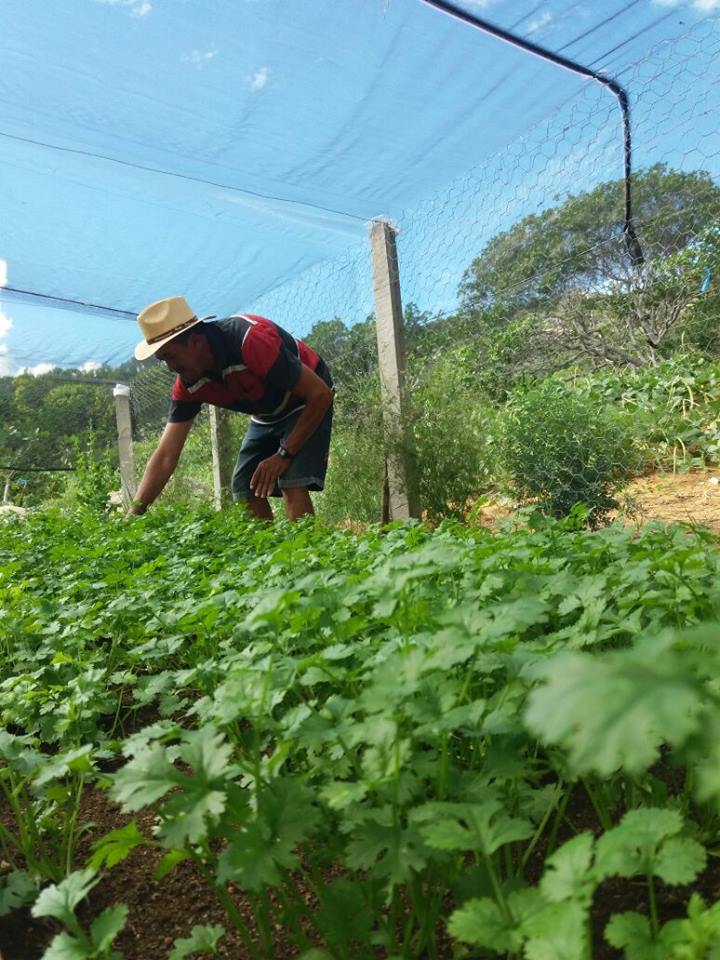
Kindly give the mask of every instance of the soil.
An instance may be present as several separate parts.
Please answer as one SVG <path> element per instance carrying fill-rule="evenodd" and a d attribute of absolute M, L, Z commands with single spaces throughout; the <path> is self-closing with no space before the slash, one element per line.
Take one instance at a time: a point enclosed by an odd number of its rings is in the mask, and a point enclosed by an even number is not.
<path fill-rule="evenodd" d="M 720 467 L 714 469 L 675 474 L 656 474 L 633 481 L 624 493 L 625 511 L 630 518 L 642 522 L 653 520 L 685 523 L 695 526 L 702 526 L 720 534 Z"/>
<path fill-rule="evenodd" d="M 624 522 L 638 525 L 654 521 L 682 523 L 705 528 L 714 533 L 720 533 L 720 467 L 686 473 L 669 474 L 657 473 L 633 480 L 618 496 L 621 506 L 617 514 Z M 509 498 L 498 498 L 494 500 L 489 498 L 470 506 L 470 517 L 484 526 L 492 527 L 498 519 L 510 518 L 515 514 L 516 506 Z"/>

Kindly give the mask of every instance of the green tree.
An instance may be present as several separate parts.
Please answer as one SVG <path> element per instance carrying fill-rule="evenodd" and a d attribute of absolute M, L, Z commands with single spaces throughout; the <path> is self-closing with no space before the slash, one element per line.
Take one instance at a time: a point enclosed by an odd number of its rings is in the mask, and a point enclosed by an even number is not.
<path fill-rule="evenodd" d="M 556 302 L 565 294 L 580 291 L 601 293 L 612 289 L 633 287 L 638 282 L 638 272 L 630 265 L 622 239 L 623 225 L 623 180 L 601 183 L 591 191 L 568 197 L 564 202 L 537 215 L 530 215 L 491 239 L 465 273 L 460 288 L 461 304 L 463 312 L 477 312 L 499 307 L 505 316 L 514 311 Z M 633 181 L 635 218 L 646 261 L 651 263 L 679 253 L 699 237 L 706 227 L 720 218 L 720 188 L 705 171 L 683 172 L 671 170 L 664 164 L 658 164 L 635 174 Z"/>

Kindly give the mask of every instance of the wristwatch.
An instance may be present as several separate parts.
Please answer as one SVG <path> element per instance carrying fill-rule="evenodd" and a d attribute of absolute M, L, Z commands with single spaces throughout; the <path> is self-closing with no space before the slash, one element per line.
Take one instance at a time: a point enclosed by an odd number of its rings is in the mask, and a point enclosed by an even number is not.
<path fill-rule="evenodd" d="M 290 460 L 294 459 L 294 455 L 289 452 L 285 446 L 281 443 L 277 451 L 277 455 L 283 459 Z"/>

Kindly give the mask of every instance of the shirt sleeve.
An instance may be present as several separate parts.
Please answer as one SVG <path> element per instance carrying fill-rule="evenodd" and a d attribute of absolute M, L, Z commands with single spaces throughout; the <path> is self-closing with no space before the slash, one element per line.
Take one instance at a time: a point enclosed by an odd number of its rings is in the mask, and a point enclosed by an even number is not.
<path fill-rule="evenodd" d="M 202 404 L 198 402 L 191 402 L 172 399 L 168 416 L 168 423 L 185 422 L 194 418 L 200 411 Z"/>
<path fill-rule="evenodd" d="M 263 378 L 271 386 L 283 391 L 288 391 L 294 388 L 300 377 L 302 366 L 299 356 L 284 343 L 279 331 L 272 323 L 254 324 L 247 334 L 242 345 L 242 359 L 248 370 Z"/>
<path fill-rule="evenodd" d="M 178 376 L 173 385 L 172 396 L 168 418 L 168 423 L 185 422 L 194 418 L 200 411 L 202 404 L 190 398 L 180 378 Z"/>

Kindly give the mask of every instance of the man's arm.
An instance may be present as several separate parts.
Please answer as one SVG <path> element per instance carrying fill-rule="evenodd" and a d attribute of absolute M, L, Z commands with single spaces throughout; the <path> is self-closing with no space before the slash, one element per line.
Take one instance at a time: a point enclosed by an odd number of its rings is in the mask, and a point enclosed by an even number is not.
<path fill-rule="evenodd" d="M 323 380 L 303 363 L 299 379 L 293 389 L 293 393 L 305 401 L 305 405 L 293 429 L 287 438 L 284 445 L 291 455 L 296 455 L 319 426 L 333 400 L 332 391 Z M 289 462 L 276 454 L 260 462 L 251 479 L 250 486 L 255 496 L 261 498 L 269 496 L 274 489 L 278 478 L 289 468 Z"/>
<path fill-rule="evenodd" d="M 144 513 L 149 505 L 158 497 L 175 470 L 193 421 L 192 419 L 187 421 L 167 423 L 158 445 L 148 461 L 134 501 L 129 511 L 130 514 L 137 515 Z"/>

